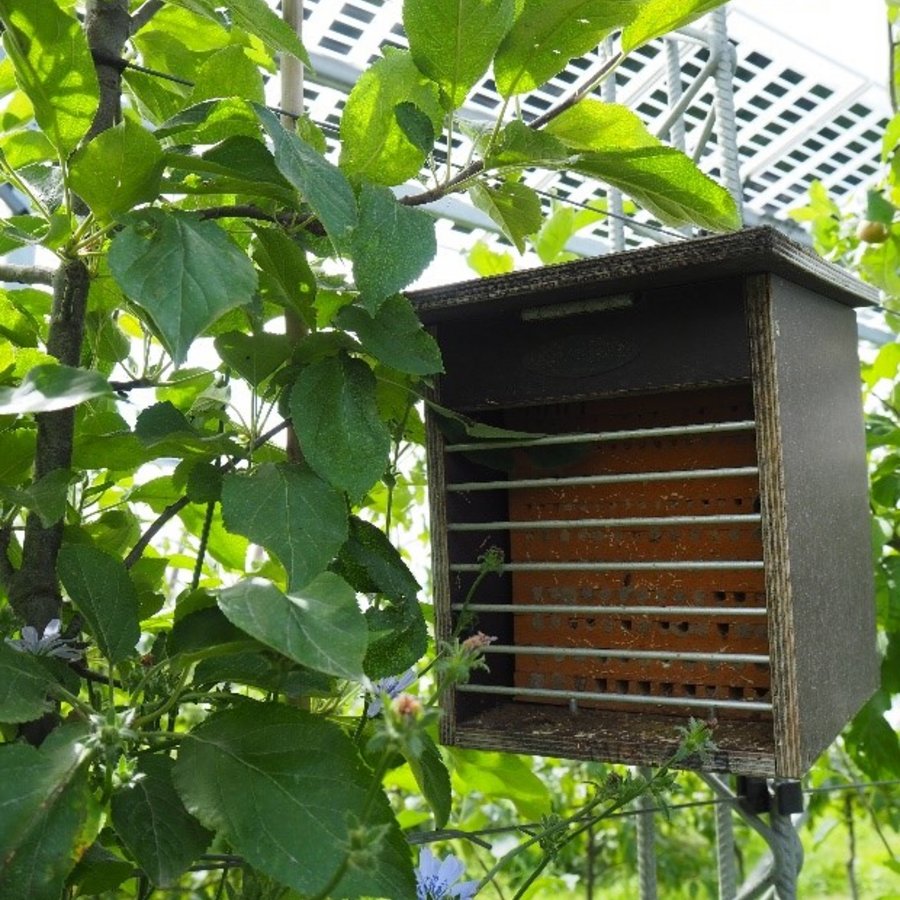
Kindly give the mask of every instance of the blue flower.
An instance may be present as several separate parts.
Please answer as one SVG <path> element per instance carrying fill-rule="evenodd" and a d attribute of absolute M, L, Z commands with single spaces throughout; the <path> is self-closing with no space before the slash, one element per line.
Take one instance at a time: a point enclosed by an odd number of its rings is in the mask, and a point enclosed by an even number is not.
<path fill-rule="evenodd" d="M 393 700 L 416 680 L 416 672 L 411 668 L 401 676 L 389 676 L 378 680 L 370 685 L 368 692 L 372 697 L 367 707 L 367 716 L 372 717 L 377 716 L 382 710 L 383 697 L 386 695 L 389 700 Z"/>
<path fill-rule="evenodd" d="M 50 620 L 39 637 L 36 629 L 32 625 L 27 625 L 22 628 L 20 639 L 6 638 L 6 643 L 15 650 L 40 656 L 53 656 L 69 661 L 80 660 L 84 654 L 81 650 L 73 646 L 71 641 L 60 636 L 61 624 L 59 619 L 55 618 Z"/>
<path fill-rule="evenodd" d="M 465 870 L 463 863 L 451 854 L 441 861 L 434 856 L 429 848 L 425 847 L 420 851 L 419 866 L 415 871 L 417 882 L 417 900 L 444 900 L 444 898 L 457 898 L 457 900 L 471 900 L 475 895 L 479 881 L 469 881 L 457 883 Z"/>

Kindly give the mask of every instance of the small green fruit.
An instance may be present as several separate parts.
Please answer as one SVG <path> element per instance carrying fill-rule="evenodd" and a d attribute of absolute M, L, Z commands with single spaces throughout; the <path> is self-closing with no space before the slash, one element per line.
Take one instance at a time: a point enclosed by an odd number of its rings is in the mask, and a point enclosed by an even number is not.
<path fill-rule="evenodd" d="M 883 223 L 869 220 L 862 220 L 858 226 L 856 231 L 856 235 L 859 240 L 867 243 L 876 244 L 884 243 L 888 239 L 890 232 L 888 226 Z"/>

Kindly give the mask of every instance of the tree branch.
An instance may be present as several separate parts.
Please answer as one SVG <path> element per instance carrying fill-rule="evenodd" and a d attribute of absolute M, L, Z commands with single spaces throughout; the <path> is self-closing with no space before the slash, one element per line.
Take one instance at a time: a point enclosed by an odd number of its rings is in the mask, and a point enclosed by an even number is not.
<path fill-rule="evenodd" d="M 532 130 L 539 130 L 567 110 L 585 98 L 607 77 L 620 65 L 625 57 L 622 53 L 617 53 L 606 61 L 589 81 L 558 104 L 527 124 Z M 419 194 L 405 196 L 398 202 L 408 206 L 424 205 L 441 199 L 483 171 L 485 167 L 484 162 L 479 160 L 471 163 L 445 184 Z"/>
<path fill-rule="evenodd" d="M 51 285 L 53 281 L 53 270 L 37 266 L 28 266 L 0 263 L 0 281 L 11 282 L 22 284 L 38 284 Z"/>
<path fill-rule="evenodd" d="M 277 223 L 280 219 L 275 215 L 271 214 L 252 204 L 237 204 L 205 208 L 196 211 L 200 218 L 204 220 L 227 218 L 248 218 Z"/>
<path fill-rule="evenodd" d="M 56 575 L 57 558 L 62 542 L 63 522 L 45 528 L 36 513 L 30 513 L 26 520 L 21 567 L 9 580 L 9 600 L 18 615 L 41 631 L 51 619 L 58 618 L 61 601 Z M 89 283 L 89 272 L 81 260 L 69 260 L 56 271 L 53 282 L 53 302 L 46 351 L 64 365 L 78 367 L 80 360 Z M 67 409 L 36 414 L 37 432 L 34 475 L 36 481 L 55 470 L 70 468 L 74 434 L 75 409 Z"/>
<path fill-rule="evenodd" d="M 147 0 L 131 15 L 130 28 L 130 34 L 135 34 L 138 30 L 146 25 L 153 17 L 158 12 L 163 8 L 164 4 L 163 0 Z"/>
<path fill-rule="evenodd" d="M 11 580 L 15 573 L 15 569 L 9 559 L 8 552 L 12 537 L 12 526 L 8 524 L 0 528 L 0 587 L 8 588 Z"/>
<path fill-rule="evenodd" d="M 100 102 L 91 127 L 85 137 L 86 142 L 117 123 L 121 117 L 121 79 L 123 67 L 121 59 L 124 46 L 130 35 L 131 19 L 128 10 L 128 0 L 87 0 L 85 11 L 84 29 L 88 45 L 94 56 L 97 75 L 100 87 Z"/>
<path fill-rule="evenodd" d="M 201 219 L 206 220 L 229 218 L 240 218 L 260 220 L 277 224 L 285 228 L 291 228 L 306 222 L 308 230 L 320 235 L 324 233 L 317 220 L 292 210 L 270 213 L 252 204 L 234 204 L 195 210 Z"/>

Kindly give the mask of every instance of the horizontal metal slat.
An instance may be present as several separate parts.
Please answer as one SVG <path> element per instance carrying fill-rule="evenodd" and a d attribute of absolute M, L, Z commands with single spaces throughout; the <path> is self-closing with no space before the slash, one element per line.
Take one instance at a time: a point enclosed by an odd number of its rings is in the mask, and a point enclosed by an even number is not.
<path fill-rule="evenodd" d="M 547 530 L 585 528 L 656 527 L 695 526 L 715 526 L 741 524 L 760 524 L 762 515 L 756 514 L 735 515 L 634 517 L 628 518 L 542 520 L 448 523 L 447 531 L 474 532 L 500 530 Z"/>
<path fill-rule="evenodd" d="M 552 572 L 575 571 L 684 571 L 705 570 L 726 571 L 749 570 L 764 570 L 764 561 L 751 560 L 731 561 L 717 560 L 703 561 L 680 560 L 676 561 L 624 561 L 602 562 L 551 562 L 503 563 L 502 572 Z M 454 563 L 449 566 L 451 572 L 481 572 L 483 567 L 477 563 Z"/>
<path fill-rule="evenodd" d="M 609 485 L 677 480 L 758 476 L 760 470 L 755 466 L 704 469 L 674 470 L 659 472 L 642 472 L 607 475 L 576 476 L 565 478 L 540 478 L 475 482 L 449 483 L 446 487 L 447 491 L 460 492 L 530 488 L 563 488 L 575 486 Z"/>
<path fill-rule="evenodd" d="M 483 652 L 512 655 L 557 656 L 566 656 L 581 658 L 636 659 L 689 662 L 748 664 L 769 665 L 769 656 L 763 654 L 717 653 L 686 651 L 665 651 L 571 647 L 552 646 L 522 645 L 491 645 L 483 648 Z"/>
<path fill-rule="evenodd" d="M 455 603 L 451 608 L 455 611 L 467 610 L 474 613 L 503 613 L 516 615 L 535 614 L 569 614 L 582 616 L 621 615 L 633 615 L 662 616 L 675 620 L 686 617 L 749 618 L 764 618 L 767 614 L 766 607 L 691 607 L 669 606 L 585 606 L 558 604 L 471 604 Z"/>
<path fill-rule="evenodd" d="M 724 709 L 771 712 L 773 708 L 771 702 L 726 700 L 702 698 L 655 696 L 639 694 L 633 695 L 627 694 L 528 688 L 468 684 L 456 686 L 457 692 L 489 694 L 504 696 L 525 697 L 556 699 L 568 702 L 583 700 L 654 706 L 658 705 L 687 708 Z"/>
<path fill-rule="evenodd" d="M 752 419 L 733 422 L 707 423 L 693 425 L 671 426 L 592 433 L 571 433 L 556 435 L 546 435 L 529 439 L 521 439 L 474 442 L 447 445 L 445 449 L 447 453 L 500 450 L 584 443 L 598 443 L 625 440 L 661 438 L 737 432 L 754 430 L 757 424 Z"/>

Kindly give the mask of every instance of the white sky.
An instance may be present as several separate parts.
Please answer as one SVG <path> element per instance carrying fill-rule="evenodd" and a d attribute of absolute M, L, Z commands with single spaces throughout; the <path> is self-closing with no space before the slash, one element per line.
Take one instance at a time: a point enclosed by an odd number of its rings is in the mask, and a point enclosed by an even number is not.
<path fill-rule="evenodd" d="M 840 62 L 880 85 L 886 85 L 888 73 L 888 41 L 884 0 L 732 0 L 728 7 L 734 17 L 749 17 L 790 38 Z"/>

